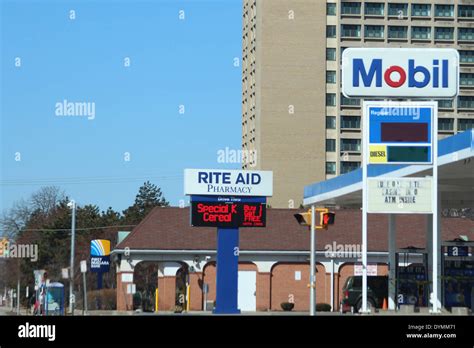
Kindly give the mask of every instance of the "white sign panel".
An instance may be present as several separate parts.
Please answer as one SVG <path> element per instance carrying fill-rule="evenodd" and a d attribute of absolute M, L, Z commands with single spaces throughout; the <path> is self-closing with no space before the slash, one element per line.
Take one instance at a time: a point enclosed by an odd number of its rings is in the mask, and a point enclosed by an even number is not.
<path fill-rule="evenodd" d="M 129 283 L 133 282 L 133 273 L 122 273 L 122 282 L 126 283 L 131 282 Z"/>
<path fill-rule="evenodd" d="M 343 51 L 342 62 L 342 93 L 347 97 L 382 97 L 433 98 L 454 98 L 459 92 L 459 55 L 456 49 L 442 48 L 348 48 Z"/>
<path fill-rule="evenodd" d="M 80 265 L 81 273 L 86 273 L 87 271 L 87 262 L 85 260 L 81 260 L 83 261 L 80 261 Z"/>
<path fill-rule="evenodd" d="M 368 264 L 367 267 L 367 275 L 370 276 L 377 276 L 377 265 L 375 264 Z M 362 276 L 363 270 L 362 264 L 355 264 L 354 267 L 354 275 L 357 276 Z"/>
<path fill-rule="evenodd" d="M 218 169 L 185 169 L 184 174 L 184 190 L 186 195 L 222 195 L 239 196 L 272 196 L 273 192 L 273 171 L 226 170 Z"/>
<path fill-rule="evenodd" d="M 127 294 L 135 294 L 136 292 L 136 284 L 127 284 Z"/>
<path fill-rule="evenodd" d="M 295 280 L 297 281 L 301 280 L 301 271 L 295 271 Z"/>
<path fill-rule="evenodd" d="M 378 178 L 368 178 L 368 213 L 398 213 L 402 214 L 409 213 L 424 213 L 422 214 L 432 213 L 432 178 L 391 178 L 382 177 Z"/>

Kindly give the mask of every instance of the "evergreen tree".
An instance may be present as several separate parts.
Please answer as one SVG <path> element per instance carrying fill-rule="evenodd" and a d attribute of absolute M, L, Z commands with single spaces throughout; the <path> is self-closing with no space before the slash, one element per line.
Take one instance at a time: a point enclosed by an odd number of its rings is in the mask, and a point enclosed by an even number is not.
<path fill-rule="evenodd" d="M 139 188 L 139 192 L 136 196 L 134 204 L 122 212 L 124 216 L 126 222 L 130 224 L 137 224 L 155 207 L 165 207 L 169 206 L 169 202 L 165 199 L 162 192 L 160 188 L 153 184 L 147 181 Z"/>

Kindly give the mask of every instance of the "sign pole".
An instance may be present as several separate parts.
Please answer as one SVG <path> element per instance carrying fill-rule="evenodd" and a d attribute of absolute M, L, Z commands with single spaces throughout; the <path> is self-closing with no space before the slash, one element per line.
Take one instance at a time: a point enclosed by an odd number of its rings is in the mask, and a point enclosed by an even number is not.
<path fill-rule="evenodd" d="M 87 263 L 84 259 L 80 262 L 80 266 L 81 272 L 83 276 L 83 309 L 82 314 L 83 316 L 87 314 L 87 294 L 86 281 Z"/>
<path fill-rule="evenodd" d="M 98 272 L 97 275 L 97 286 L 98 290 L 102 289 L 102 276 L 103 272 Z"/>
<path fill-rule="evenodd" d="M 86 274 L 85 272 L 81 272 L 83 273 L 83 309 L 83 315 L 86 315 L 88 310 L 87 305 L 87 295 L 86 278 Z"/>
<path fill-rule="evenodd" d="M 239 228 L 217 228 L 217 263 L 216 286 L 216 306 L 214 310 L 214 314 L 241 314 L 238 308 L 238 266 L 239 244 Z"/>
<path fill-rule="evenodd" d="M 71 315 L 74 315 L 74 305 L 75 301 L 74 292 L 74 261 L 75 233 L 76 215 L 75 217 L 76 212 L 76 208 L 75 201 L 71 200 L 68 204 L 72 209 L 71 232 L 71 244 L 70 267 L 70 285 L 69 307 Z"/>
<path fill-rule="evenodd" d="M 433 238 L 432 237 L 433 242 L 432 253 L 433 257 L 432 266 L 432 280 L 433 284 L 432 288 L 433 290 L 432 297 L 433 304 L 432 309 L 432 313 L 441 313 L 438 304 L 439 295 L 438 280 L 438 258 L 440 251 L 439 243 L 438 236 L 439 238 L 438 230 L 439 218 L 438 209 L 440 208 L 438 205 L 438 143 L 437 139 L 438 129 L 438 109 L 437 105 L 434 109 L 433 124 L 434 122 L 432 134 L 433 138 L 432 140 L 433 146 L 433 187 L 432 191 L 433 197 L 433 226 L 432 230 Z"/>
<path fill-rule="evenodd" d="M 363 105 L 363 134 L 364 144 L 362 172 L 362 188 L 363 186 L 362 195 L 362 312 L 367 314 L 367 202 L 367 195 L 368 157 L 369 152 L 368 145 L 368 138 L 369 134 L 368 119 L 369 117 L 367 107 L 364 100 Z"/>
<path fill-rule="evenodd" d="M 316 227 L 315 220 L 315 208 L 313 204 L 311 207 L 311 223 L 310 230 L 311 228 L 310 241 L 311 245 L 310 246 L 310 316 L 315 316 L 315 241 L 316 243 L 315 236 L 315 231 Z"/>

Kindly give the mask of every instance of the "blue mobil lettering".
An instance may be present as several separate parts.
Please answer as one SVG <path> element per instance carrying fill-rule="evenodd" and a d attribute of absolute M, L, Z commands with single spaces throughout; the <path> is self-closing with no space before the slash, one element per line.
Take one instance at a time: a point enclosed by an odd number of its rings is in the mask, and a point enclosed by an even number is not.
<path fill-rule="evenodd" d="M 434 59 L 431 67 L 417 66 L 414 59 L 408 59 L 408 71 L 403 67 L 396 65 L 384 68 L 382 59 L 372 59 L 368 69 L 367 69 L 363 59 L 356 57 L 353 61 L 353 73 L 352 82 L 354 87 L 360 87 L 361 80 L 364 87 L 371 87 L 375 78 L 375 87 L 382 87 L 382 82 L 393 88 L 398 88 L 407 83 L 409 88 L 423 88 L 429 85 L 432 80 L 431 87 L 436 88 L 448 88 L 449 65 L 447 59 L 440 60 Z M 395 72 L 398 80 L 391 77 Z M 415 78 L 421 75 L 423 76 L 422 80 Z"/>
<path fill-rule="evenodd" d="M 256 173 L 239 173 L 236 178 L 234 183 L 231 180 L 231 172 L 198 172 L 198 183 L 203 184 L 232 184 L 253 185 L 257 185 L 261 183 L 261 178 L 260 174 Z"/>

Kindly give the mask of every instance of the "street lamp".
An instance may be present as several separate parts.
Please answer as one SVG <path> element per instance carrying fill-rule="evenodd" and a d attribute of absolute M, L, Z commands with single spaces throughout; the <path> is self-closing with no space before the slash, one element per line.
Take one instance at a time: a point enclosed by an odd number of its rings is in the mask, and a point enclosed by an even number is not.
<path fill-rule="evenodd" d="M 75 232 L 75 219 L 76 205 L 74 200 L 71 200 L 67 205 L 68 207 L 72 209 L 71 233 L 71 245 L 70 268 L 70 287 L 69 306 L 70 312 L 73 316 L 74 312 L 74 306 L 75 300 L 73 286 L 74 288 L 74 254 Z"/>

